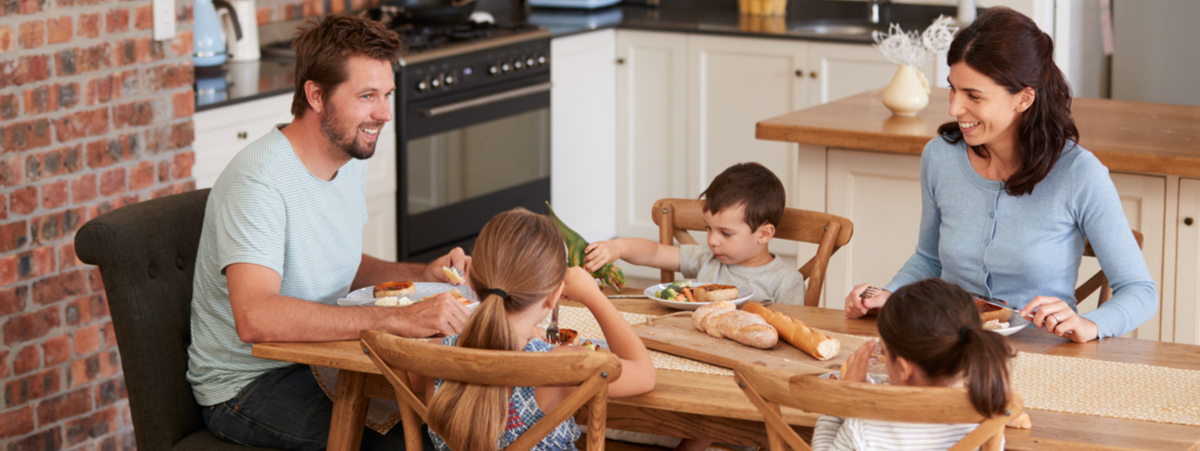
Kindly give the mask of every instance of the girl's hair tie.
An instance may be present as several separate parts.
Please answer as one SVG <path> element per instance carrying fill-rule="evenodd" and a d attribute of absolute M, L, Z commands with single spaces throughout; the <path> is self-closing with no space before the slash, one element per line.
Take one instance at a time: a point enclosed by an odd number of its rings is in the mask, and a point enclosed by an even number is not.
<path fill-rule="evenodd" d="M 496 295 L 502 298 L 507 300 L 509 296 L 508 295 L 504 290 L 497 288 L 493 288 L 488 290 L 488 293 Z"/>
<path fill-rule="evenodd" d="M 971 329 L 971 326 L 963 326 L 959 331 L 959 343 L 964 345 L 969 342 L 969 336 L 968 334 Z"/>

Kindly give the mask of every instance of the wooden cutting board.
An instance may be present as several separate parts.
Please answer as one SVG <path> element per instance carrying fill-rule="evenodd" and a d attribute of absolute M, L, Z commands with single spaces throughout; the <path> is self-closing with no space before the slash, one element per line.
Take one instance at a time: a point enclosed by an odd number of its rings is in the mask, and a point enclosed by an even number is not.
<path fill-rule="evenodd" d="M 865 343 L 867 339 L 821 330 L 827 335 L 842 342 L 841 352 L 830 360 L 819 361 L 783 340 L 772 349 L 760 349 L 747 346 L 726 338 L 716 338 L 694 329 L 688 316 L 661 318 L 632 326 L 647 348 L 669 353 L 731 369 L 736 362 L 760 362 L 768 367 L 795 373 L 812 374 L 821 374 L 837 370 L 853 352 Z"/>

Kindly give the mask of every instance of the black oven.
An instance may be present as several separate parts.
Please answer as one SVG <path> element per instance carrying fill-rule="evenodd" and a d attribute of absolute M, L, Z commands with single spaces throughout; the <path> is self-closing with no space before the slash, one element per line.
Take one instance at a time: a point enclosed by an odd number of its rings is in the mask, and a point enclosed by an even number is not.
<path fill-rule="evenodd" d="M 494 215 L 518 206 L 546 214 L 550 190 L 550 103 L 549 40 L 544 33 L 531 33 L 473 50 L 460 48 L 452 54 L 432 50 L 405 59 L 397 75 L 397 170 L 398 259 L 404 261 L 430 261 L 458 245 L 469 251 L 481 227 Z"/>

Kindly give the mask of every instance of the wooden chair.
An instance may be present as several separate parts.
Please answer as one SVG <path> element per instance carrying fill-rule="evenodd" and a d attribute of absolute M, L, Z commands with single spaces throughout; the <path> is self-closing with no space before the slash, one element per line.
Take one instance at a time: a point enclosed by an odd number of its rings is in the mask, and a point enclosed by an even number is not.
<path fill-rule="evenodd" d="M 816 255 L 798 269 L 806 283 L 805 306 L 818 307 L 830 257 L 840 248 L 849 242 L 853 233 L 853 224 L 849 219 L 829 214 L 799 209 L 787 208 L 776 230 L 775 238 L 818 244 Z M 653 220 L 660 227 L 660 244 L 673 245 L 676 239 L 681 244 L 698 244 L 687 231 L 704 231 L 703 212 L 703 200 L 691 199 L 661 199 L 654 204 L 652 211 Z M 665 283 L 675 280 L 673 271 L 663 270 L 661 281 Z"/>
<path fill-rule="evenodd" d="M 584 405 L 588 403 L 588 451 L 604 450 L 608 383 L 621 374 L 620 360 L 614 355 L 605 351 L 597 352 L 591 351 L 552 353 L 532 353 L 516 351 L 495 351 L 446 346 L 398 337 L 381 331 L 363 330 L 360 335 L 364 350 L 394 388 L 402 417 L 407 449 L 422 449 L 420 425 L 428 419 L 424 397 L 415 393 L 406 372 L 413 372 L 425 376 L 474 384 L 506 386 L 579 386 L 579 388 L 505 449 L 505 451 L 526 451 L 533 447 Z"/>
<path fill-rule="evenodd" d="M 750 363 L 742 363 L 735 367 L 735 381 L 764 417 L 771 451 L 786 450 L 787 445 L 796 450 L 811 451 L 811 447 L 783 420 L 780 409 L 781 405 L 812 412 L 842 417 L 929 424 L 981 423 L 978 427 L 953 446 L 949 451 L 966 451 L 982 447 L 986 451 L 1000 451 L 1006 424 L 1021 414 L 1023 407 L 1021 398 L 1014 393 L 1003 415 L 987 418 L 973 409 L 964 389 L 944 387 L 910 387 L 848 382 L 821 378 L 812 375 L 794 374 Z"/>
<path fill-rule="evenodd" d="M 1098 307 L 1111 299 L 1113 291 L 1103 271 L 1098 271 L 1095 275 L 1078 287 L 1075 292 L 1075 297 L 1076 301 L 1081 303 L 1098 289 L 1100 289 L 1100 293 L 1097 306 Z M 1083 256 L 1088 257 L 1096 257 L 1095 253 L 1089 241 L 1085 241 Z M 1131 230 L 1138 245 L 1139 249 L 1143 248 L 1143 235 L 1135 230 Z"/>

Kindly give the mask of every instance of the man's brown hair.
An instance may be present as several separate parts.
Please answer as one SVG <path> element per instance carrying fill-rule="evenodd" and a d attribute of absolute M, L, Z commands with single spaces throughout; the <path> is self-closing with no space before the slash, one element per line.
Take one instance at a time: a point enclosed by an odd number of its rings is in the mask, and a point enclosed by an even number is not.
<path fill-rule="evenodd" d="M 354 15 L 330 15 L 319 21 L 309 21 L 298 30 L 292 45 L 295 52 L 295 90 L 291 112 L 298 119 L 310 108 L 304 88 L 307 81 L 311 80 L 321 88 L 321 99 L 326 100 L 331 92 L 348 78 L 346 69 L 349 58 L 353 56 L 363 56 L 371 59 L 395 62 L 401 54 L 402 44 L 398 35 L 380 22 L 368 19 L 364 14 Z"/>
<path fill-rule="evenodd" d="M 785 210 L 786 196 L 783 185 L 776 175 L 761 164 L 751 162 L 737 164 L 728 168 L 716 177 L 700 197 L 705 200 L 703 210 L 715 214 L 726 208 L 735 208 L 739 205 L 744 205 L 744 220 L 754 232 L 763 224 L 771 224 L 777 228 Z"/>

